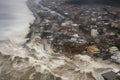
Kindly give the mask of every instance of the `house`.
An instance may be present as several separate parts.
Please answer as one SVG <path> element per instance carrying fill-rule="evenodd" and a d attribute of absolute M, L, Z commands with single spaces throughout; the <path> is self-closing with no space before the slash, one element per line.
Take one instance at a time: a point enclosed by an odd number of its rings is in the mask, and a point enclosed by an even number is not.
<path fill-rule="evenodd" d="M 116 63 L 119 64 L 120 64 L 120 51 L 117 51 L 116 54 L 115 53 L 112 57 L 111 55 L 111 60 Z"/>
<path fill-rule="evenodd" d="M 91 36 L 94 38 L 98 36 L 98 34 L 99 34 L 97 29 L 92 29 L 91 32 Z"/>
<path fill-rule="evenodd" d="M 99 54 L 100 52 L 100 51 L 97 47 L 96 45 L 91 45 L 93 46 L 89 46 L 87 49 L 87 51 L 90 55 Z"/>
<path fill-rule="evenodd" d="M 113 54 L 113 53 L 117 53 L 115 52 L 120 50 L 115 46 L 113 46 L 109 48 L 109 52 Z"/>

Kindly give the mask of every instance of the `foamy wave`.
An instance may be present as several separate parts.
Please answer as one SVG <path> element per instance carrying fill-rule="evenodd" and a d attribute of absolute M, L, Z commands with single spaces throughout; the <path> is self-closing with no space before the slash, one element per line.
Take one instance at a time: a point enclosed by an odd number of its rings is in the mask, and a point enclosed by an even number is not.
<path fill-rule="evenodd" d="M 6 40 L 8 39 L 12 41 L 12 42 L 21 43 L 22 41 L 22 44 L 25 40 L 25 37 L 29 30 L 30 23 L 33 23 L 34 19 L 35 19 L 32 12 L 31 12 L 27 6 L 26 1 L 28 0 L 9 0 L 8 2 L 4 0 L 5 1 L 0 1 L 0 5 L 1 3 L 3 8 L 0 8 L 1 9 L 3 10 L 0 12 L 0 16 L 4 16 L 2 18 L 4 19 L 0 19 L 0 24 L 1 22 L 0 29 L 0 34 L 3 34 L 1 35 L 0 36 L 0 40 Z M 3 15 L 4 14 L 6 15 Z"/>

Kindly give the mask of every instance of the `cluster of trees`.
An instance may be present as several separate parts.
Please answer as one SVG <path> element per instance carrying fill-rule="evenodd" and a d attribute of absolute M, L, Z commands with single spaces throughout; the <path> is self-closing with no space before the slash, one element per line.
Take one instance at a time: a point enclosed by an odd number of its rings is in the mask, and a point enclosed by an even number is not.
<path fill-rule="evenodd" d="M 120 0 L 68 0 L 66 1 L 70 3 L 81 4 L 85 4 L 94 3 L 107 4 L 119 4 L 120 2 Z"/>

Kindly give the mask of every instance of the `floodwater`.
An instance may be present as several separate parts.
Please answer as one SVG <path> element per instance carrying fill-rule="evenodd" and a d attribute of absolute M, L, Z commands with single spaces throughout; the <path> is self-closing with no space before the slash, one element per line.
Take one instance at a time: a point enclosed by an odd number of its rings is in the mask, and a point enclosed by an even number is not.
<path fill-rule="evenodd" d="M 24 44 L 25 40 L 25 37 L 29 30 L 29 23 L 32 23 L 34 20 L 33 14 L 31 13 L 26 4 L 26 0 L 9 0 L 9 2 L 5 1 L 0 1 L 0 35 L 0 80 L 103 80 L 103 78 L 99 75 L 105 71 L 112 70 L 118 71 L 119 69 L 120 71 L 120 66 L 110 62 L 99 60 L 95 61 L 88 56 L 84 55 L 78 55 L 74 56 L 73 60 L 71 60 L 63 55 L 58 53 L 54 53 L 50 47 L 46 42 L 47 41 L 39 39 L 40 42 L 35 42 L 34 38 L 30 43 L 25 44 L 27 45 L 23 47 L 21 44 Z M 37 0 L 35 3 L 37 2 L 37 4 L 39 0 Z M 44 45 L 46 49 L 44 51 Z M 35 0 L 30 0 L 33 1 Z"/>

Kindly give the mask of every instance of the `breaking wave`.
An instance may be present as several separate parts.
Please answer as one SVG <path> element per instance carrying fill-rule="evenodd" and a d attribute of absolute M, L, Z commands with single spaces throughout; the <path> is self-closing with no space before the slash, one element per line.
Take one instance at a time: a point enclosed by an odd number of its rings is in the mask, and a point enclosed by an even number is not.
<path fill-rule="evenodd" d="M 29 10 L 26 4 L 27 2 L 27 0 L 8 0 L 10 1 L 1 0 L 0 3 L 0 34 L 1 34 L 0 36 L 0 40 L 10 40 L 14 42 L 19 43 L 24 42 L 25 37 L 29 30 L 30 23 L 33 23 L 34 19 L 35 19 L 32 12 Z"/>

